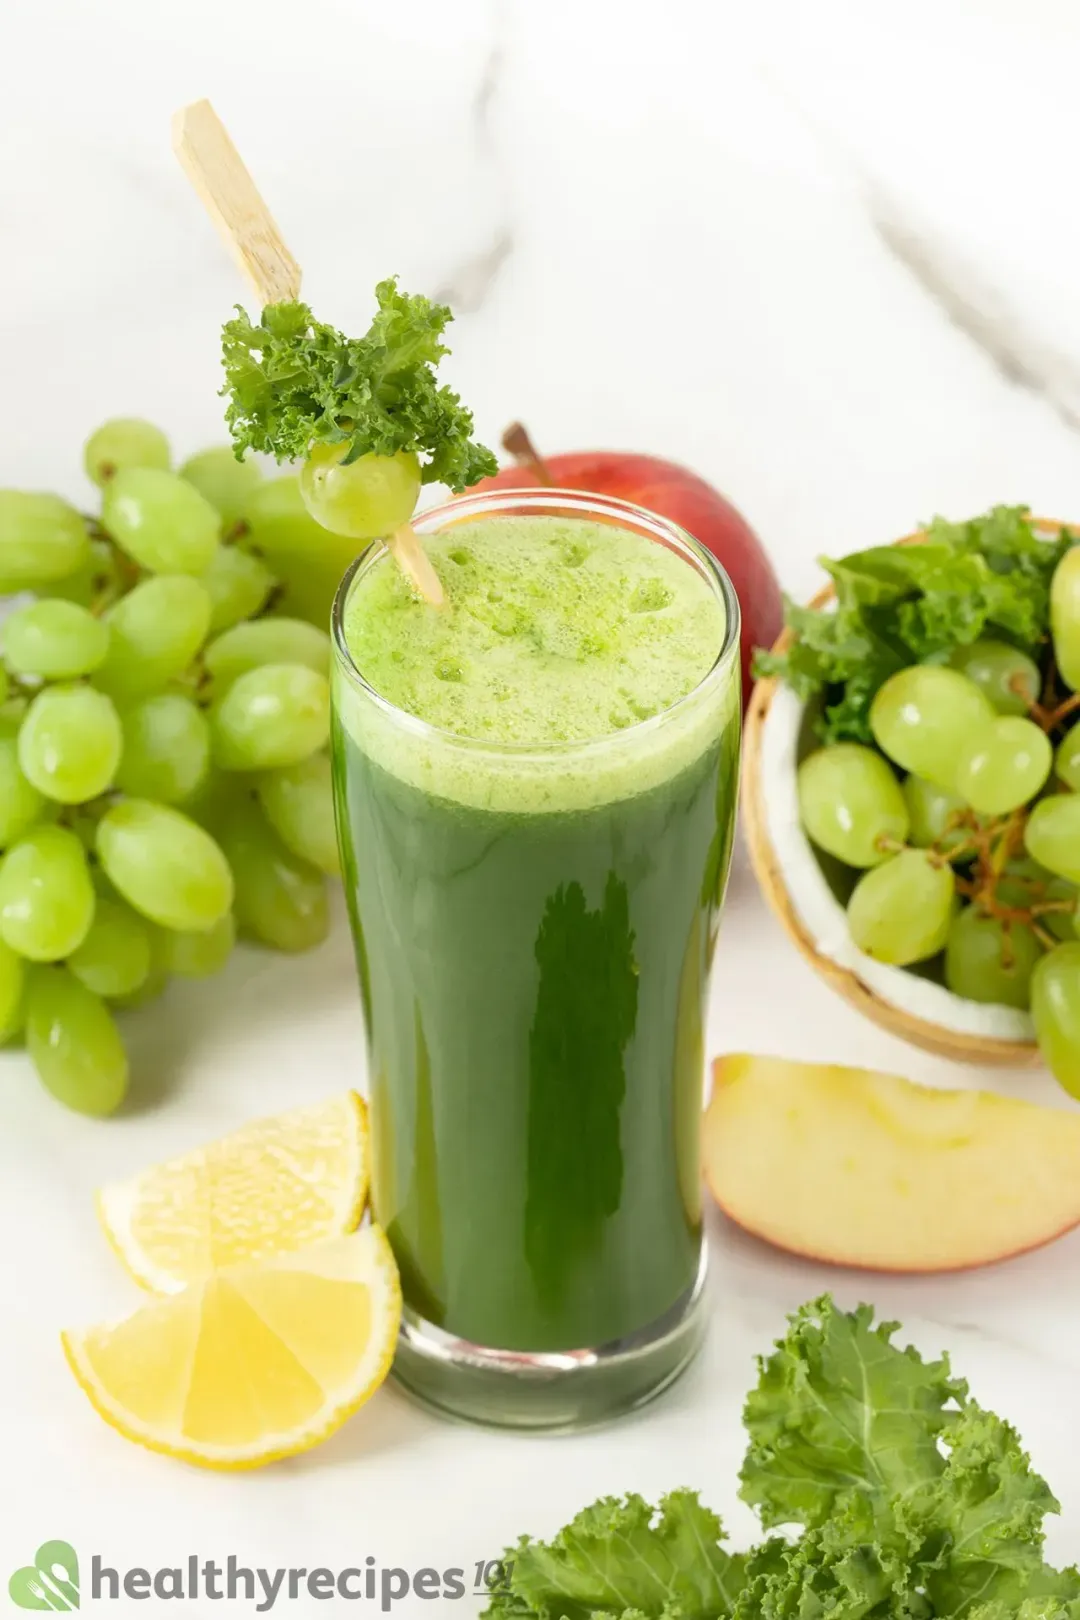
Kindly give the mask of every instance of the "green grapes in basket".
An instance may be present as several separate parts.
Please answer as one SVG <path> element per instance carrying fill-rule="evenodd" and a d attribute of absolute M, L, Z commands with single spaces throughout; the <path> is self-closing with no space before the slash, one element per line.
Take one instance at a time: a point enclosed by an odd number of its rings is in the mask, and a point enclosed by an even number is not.
<path fill-rule="evenodd" d="M 846 910 L 846 929 L 860 964 L 883 964 L 940 985 L 963 1001 L 1028 1016 L 1044 1060 L 1065 1089 L 1080 1098 L 1080 937 L 1077 922 L 1080 881 L 1080 544 L 1073 532 L 1034 523 L 1025 507 L 999 508 L 966 524 L 935 520 L 919 543 L 875 548 L 826 564 L 836 595 L 828 605 L 788 608 L 789 636 L 771 653 L 758 658 L 759 673 L 779 678 L 803 704 L 814 735 L 808 748 L 803 724 L 796 779 L 798 817 Z M 881 980 L 858 968 L 863 982 L 880 991 Z"/>

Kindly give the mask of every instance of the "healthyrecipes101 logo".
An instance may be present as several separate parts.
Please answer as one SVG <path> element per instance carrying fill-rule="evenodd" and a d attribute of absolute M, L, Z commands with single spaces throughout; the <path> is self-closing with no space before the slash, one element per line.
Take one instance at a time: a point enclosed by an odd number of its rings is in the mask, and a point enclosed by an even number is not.
<path fill-rule="evenodd" d="M 9 1582 L 9 1594 L 14 1603 L 22 1609 L 54 1612 L 75 1610 L 80 1607 L 78 1557 L 70 1544 L 61 1540 L 50 1540 L 40 1546 L 35 1555 L 35 1562 L 15 1571 Z"/>
<path fill-rule="evenodd" d="M 124 1570 L 107 1565 L 96 1552 L 90 1559 L 86 1596 L 92 1607 L 103 1600 L 163 1598 L 186 1600 L 246 1600 L 260 1615 L 272 1609 L 279 1599 L 363 1600 L 387 1614 L 407 1598 L 455 1600 L 468 1596 L 488 1596 L 508 1588 L 513 1565 L 510 1561 L 480 1559 L 467 1571 L 465 1567 L 408 1569 L 380 1565 L 374 1557 L 336 1571 L 323 1567 L 246 1567 L 232 1554 L 222 1563 L 192 1555 L 176 1565 L 153 1570 L 138 1566 Z M 49 1540 L 36 1550 L 35 1562 L 15 1571 L 7 1586 L 12 1601 L 21 1609 L 56 1612 L 80 1609 L 79 1560 L 73 1547 L 65 1541 Z"/>

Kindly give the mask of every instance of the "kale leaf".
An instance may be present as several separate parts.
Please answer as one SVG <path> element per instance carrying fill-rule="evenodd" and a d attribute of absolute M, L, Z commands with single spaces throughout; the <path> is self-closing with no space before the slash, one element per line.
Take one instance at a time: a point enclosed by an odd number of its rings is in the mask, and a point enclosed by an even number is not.
<path fill-rule="evenodd" d="M 347 462 L 369 452 L 389 456 L 403 450 L 421 455 L 423 482 L 441 481 L 457 492 L 498 469 L 494 454 L 472 440 L 473 418 L 454 391 L 437 383 L 435 369 L 448 350 L 440 339 L 452 316 L 449 307 L 398 291 L 396 278 L 381 281 L 376 289 L 378 309 L 367 335 L 355 340 L 314 319 L 308 305 L 289 301 L 267 306 L 256 324 L 242 309 L 223 327 L 223 357 L 229 401 L 226 418 L 238 453 L 246 449 L 268 452 L 280 461 L 303 457 L 313 442 L 348 443 Z"/>
<path fill-rule="evenodd" d="M 823 707 L 817 730 L 824 741 L 870 742 L 869 708 L 876 691 L 895 670 L 916 662 L 946 662 L 953 650 L 984 636 L 1004 640 L 1037 655 L 1046 639 L 1049 620 L 1049 585 L 1055 566 L 1074 539 L 1065 531 L 1050 539 L 1037 530 L 1026 507 L 1000 507 L 962 524 L 933 519 L 921 544 L 869 548 L 838 560 L 822 559 L 836 591 L 835 605 L 819 610 L 785 602 L 785 623 L 797 638 L 784 653 L 758 651 L 754 666 L 756 675 L 780 677 L 803 701 L 821 696 Z"/>

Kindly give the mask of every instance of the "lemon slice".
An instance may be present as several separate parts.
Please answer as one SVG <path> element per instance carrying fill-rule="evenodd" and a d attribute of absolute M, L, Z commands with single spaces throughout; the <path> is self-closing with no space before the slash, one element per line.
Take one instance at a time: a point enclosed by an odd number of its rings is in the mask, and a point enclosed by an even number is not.
<path fill-rule="evenodd" d="M 222 1267 L 301 1249 L 307 1244 L 353 1231 L 359 1223 L 368 1191 L 368 1132 L 366 1104 L 351 1091 L 329 1101 L 262 1120 L 191 1153 L 153 1167 L 130 1180 L 105 1186 L 97 1195 L 98 1213 L 106 1235 L 127 1270 L 144 1288 L 170 1294 Z"/>
<path fill-rule="evenodd" d="M 388 1242 L 380 1229 L 371 1225 L 351 1235 L 325 1240 L 302 1251 L 216 1272 L 173 1297 L 155 1299 L 121 1321 L 63 1334 L 63 1345 L 72 1370 L 99 1414 L 128 1438 L 152 1449 L 210 1469 L 245 1469 L 309 1449 L 332 1433 L 372 1395 L 390 1370 L 400 1319 L 402 1295 Z"/>

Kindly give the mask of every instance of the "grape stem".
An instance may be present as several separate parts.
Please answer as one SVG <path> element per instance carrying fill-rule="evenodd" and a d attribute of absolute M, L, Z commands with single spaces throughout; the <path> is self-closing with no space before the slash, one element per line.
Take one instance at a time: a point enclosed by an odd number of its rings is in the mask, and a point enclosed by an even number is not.
<path fill-rule="evenodd" d="M 1050 717 L 1050 729 L 1054 729 L 1063 722 L 1066 717 L 1080 708 L 1080 692 L 1075 692 L 1055 709 Z"/>
<path fill-rule="evenodd" d="M 1049 735 L 1060 727 L 1068 716 L 1080 709 L 1080 692 L 1075 692 L 1062 700 L 1058 700 L 1055 661 L 1051 658 L 1041 699 L 1029 699 L 1023 674 L 1014 675 L 1008 682 L 1009 688 L 1028 703 L 1029 716 Z"/>
<path fill-rule="evenodd" d="M 524 425 L 518 421 L 508 426 L 502 436 L 502 446 L 514 459 L 520 465 L 526 467 L 533 472 L 539 484 L 548 487 L 553 487 L 554 482 L 546 463 L 535 447 Z"/>
<path fill-rule="evenodd" d="M 952 863 L 973 854 L 975 858 L 971 876 L 956 876 L 956 889 L 985 916 L 992 917 L 1005 926 L 1027 926 L 1049 950 L 1059 942 L 1039 920 L 1050 914 L 1076 914 L 1077 902 L 1069 899 L 1055 900 L 1047 898 L 1046 882 L 1042 878 L 1007 872 L 1008 863 L 1022 847 L 1028 812 L 1023 806 L 1006 817 L 984 822 L 970 810 L 954 812 L 948 818 L 942 837 L 926 850 L 930 859 L 939 864 Z M 1025 891 L 1026 905 L 1009 904 L 999 897 L 998 888 L 1003 880 Z M 962 843 L 946 847 L 944 838 L 961 828 L 967 835 Z"/>

